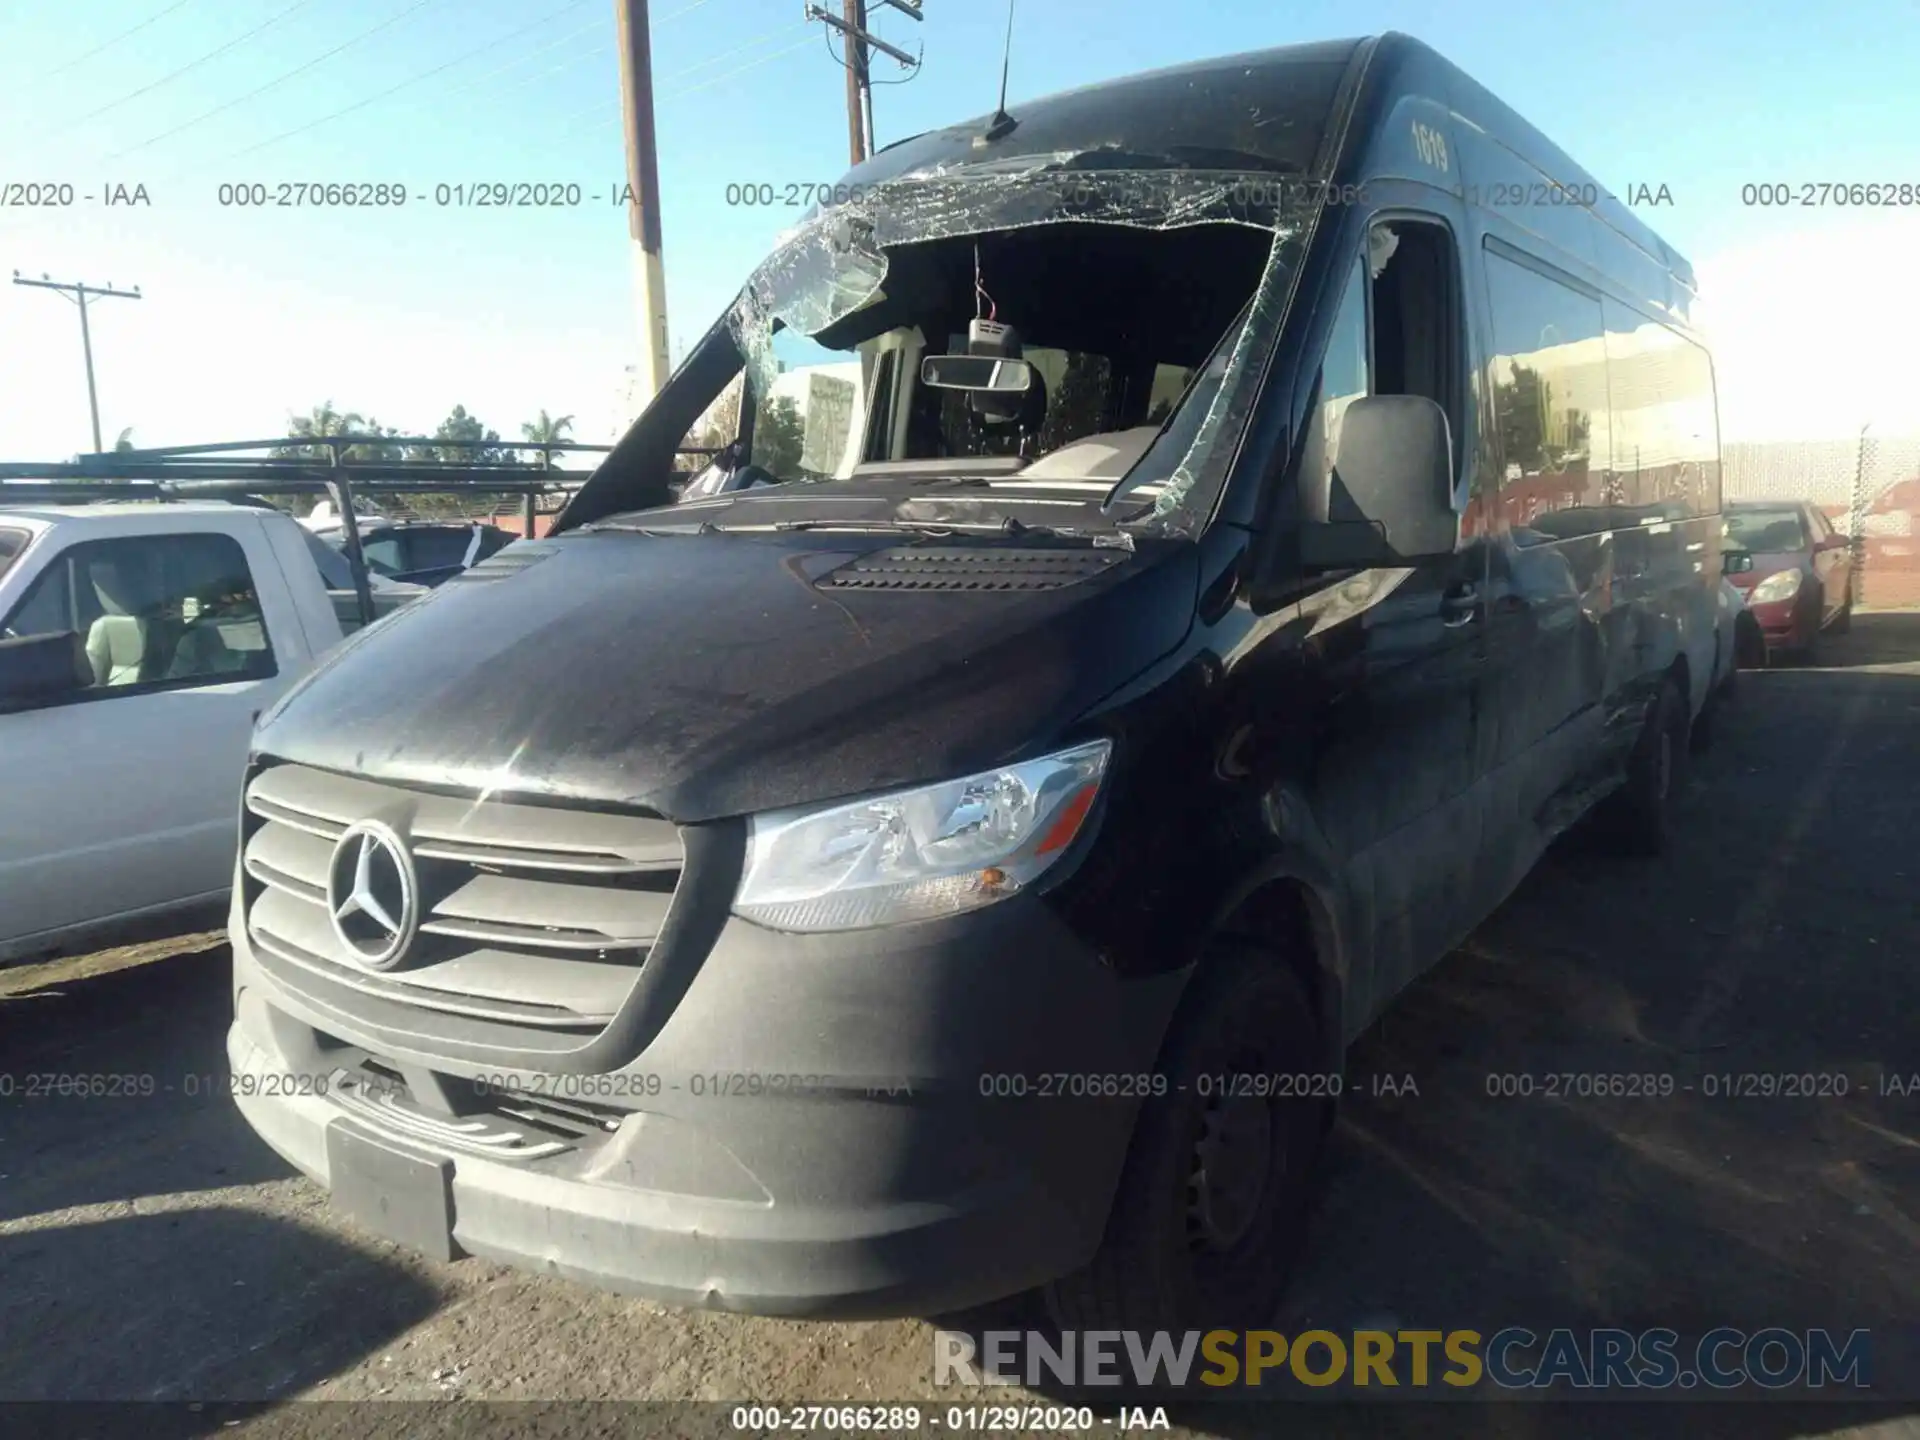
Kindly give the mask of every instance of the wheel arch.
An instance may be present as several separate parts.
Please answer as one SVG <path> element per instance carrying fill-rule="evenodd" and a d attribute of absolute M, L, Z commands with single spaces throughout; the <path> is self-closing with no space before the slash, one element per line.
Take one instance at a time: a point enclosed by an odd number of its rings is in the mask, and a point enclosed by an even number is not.
<path fill-rule="evenodd" d="M 1293 972 L 1311 998 L 1322 1050 L 1314 1060 L 1330 1073 L 1345 1069 L 1345 1005 L 1349 971 L 1349 945 L 1336 890 L 1324 877 L 1313 876 L 1299 864 L 1282 857 L 1249 875 L 1225 897 L 1209 936 L 1209 946 L 1223 941 L 1257 948 Z"/>

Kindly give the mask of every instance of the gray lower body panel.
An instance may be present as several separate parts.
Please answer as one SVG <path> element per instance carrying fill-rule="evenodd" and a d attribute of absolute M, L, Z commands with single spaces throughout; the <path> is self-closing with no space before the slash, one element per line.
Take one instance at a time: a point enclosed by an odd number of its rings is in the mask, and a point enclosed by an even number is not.
<path fill-rule="evenodd" d="M 259 1134 L 374 1232 L 438 1256 L 468 1253 L 672 1303 L 766 1314 L 851 1318 L 944 1312 L 1025 1290 L 1083 1264 L 1098 1246 L 1137 1110 L 1138 1082 L 1074 1079 L 1149 1073 L 1185 975 L 1120 981 L 1039 902 L 1021 897 L 980 914 L 857 936 L 791 937 L 731 922 L 660 1034 L 626 1068 L 572 1093 L 608 1095 L 606 1131 L 560 1150 L 492 1151 L 474 1119 L 409 1113 L 392 1126 L 319 1083 L 288 1083 L 277 1076 L 324 1078 L 345 1056 L 369 1055 L 406 1075 L 431 1071 L 443 1095 L 480 1084 L 486 1074 L 357 1033 L 350 1016 L 313 1013 L 254 964 L 243 931 L 234 933 L 236 1018 L 228 1043 L 241 1110 Z"/>

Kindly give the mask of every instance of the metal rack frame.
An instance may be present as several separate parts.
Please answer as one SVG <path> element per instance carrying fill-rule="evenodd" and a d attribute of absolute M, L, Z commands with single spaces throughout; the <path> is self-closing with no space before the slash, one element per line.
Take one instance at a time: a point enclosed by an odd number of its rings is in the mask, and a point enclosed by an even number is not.
<path fill-rule="evenodd" d="M 0 462 L 0 504 L 71 504 L 110 501 L 255 498 L 272 495 L 313 494 L 330 498 L 341 521 L 362 624 L 371 624 L 374 613 L 354 498 L 357 493 L 419 494 L 467 491 L 521 496 L 525 538 L 532 538 L 541 498 L 571 494 L 592 473 L 555 471 L 548 464 L 556 453 L 611 453 L 613 446 L 570 442 L 457 441 L 439 438 L 346 434 L 331 436 L 298 436 L 86 454 L 66 462 Z M 346 460 L 344 451 L 366 445 L 535 452 L 540 460 L 507 463 L 369 462 Z M 245 453 L 295 447 L 325 450 L 325 455 L 279 458 Z"/>

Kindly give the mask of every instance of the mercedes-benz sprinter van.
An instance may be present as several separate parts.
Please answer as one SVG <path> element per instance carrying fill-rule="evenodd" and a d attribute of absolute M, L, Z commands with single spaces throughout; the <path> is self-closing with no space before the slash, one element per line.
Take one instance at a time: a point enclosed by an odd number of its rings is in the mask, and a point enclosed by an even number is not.
<path fill-rule="evenodd" d="M 1718 452 L 1711 362 L 1689 326 L 1691 267 L 1535 129 L 1428 47 L 1392 35 L 1245 54 L 1088 87 L 893 144 L 854 170 L 770 255 L 543 539 L 514 545 L 347 645 L 262 721 L 248 770 L 233 913 L 235 1094 L 257 1132 L 371 1227 L 444 1257 L 475 1254 L 674 1302 L 787 1315 L 930 1314 L 1041 1287 L 1065 1324 L 1149 1328 L 1259 1324 L 1273 1312 L 1351 1040 L 1510 893 L 1554 837 L 1591 811 L 1622 843 L 1657 851 L 1717 658 Z M 740 389 L 734 441 L 674 504 L 675 452 Z"/>

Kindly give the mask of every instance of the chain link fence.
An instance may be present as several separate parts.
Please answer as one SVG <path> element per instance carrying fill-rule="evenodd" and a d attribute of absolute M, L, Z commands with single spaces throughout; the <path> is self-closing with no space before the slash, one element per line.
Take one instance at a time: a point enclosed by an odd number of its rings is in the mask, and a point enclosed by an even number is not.
<path fill-rule="evenodd" d="M 1818 441 L 1727 442 L 1722 445 L 1722 499 L 1806 499 L 1818 504 L 1841 532 L 1853 536 L 1855 603 L 1870 606 L 1920 606 L 1920 445 L 1920 436 L 1878 436 L 1869 431 L 1852 439 Z"/>

